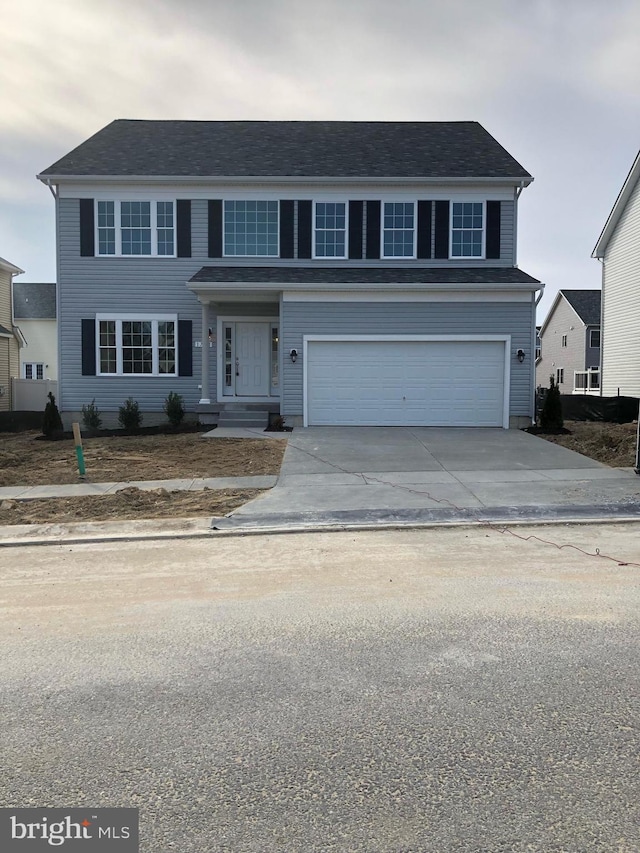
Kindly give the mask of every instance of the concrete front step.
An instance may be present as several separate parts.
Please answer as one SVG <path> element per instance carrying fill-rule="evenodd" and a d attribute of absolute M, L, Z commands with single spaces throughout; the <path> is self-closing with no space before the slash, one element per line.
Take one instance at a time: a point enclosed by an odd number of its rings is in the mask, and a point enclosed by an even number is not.
<path fill-rule="evenodd" d="M 268 412 L 253 411 L 247 410 L 235 410 L 220 411 L 218 422 L 218 427 L 246 427 L 266 429 L 268 425 L 269 416 Z"/>

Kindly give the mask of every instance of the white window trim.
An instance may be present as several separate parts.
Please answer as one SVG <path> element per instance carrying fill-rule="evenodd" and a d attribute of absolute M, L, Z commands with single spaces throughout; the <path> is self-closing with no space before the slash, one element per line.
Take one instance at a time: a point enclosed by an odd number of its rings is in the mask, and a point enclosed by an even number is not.
<path fill-rule="evenodd" d="M 450 201 L 449 210 L 449 260 L 460 261 L 478 261 L 486 259 L 486 200 L 474 199 L 470 198 L 462 199 L 457 198 Z M 482 204 L 482 218 L 483 222 L 482 231 L 482 252 L 480 256 L 470 255 L 459 255 L 454 256 L 452 253 L 453 243 L 453 213 L 454 203 L 459 204 L 469 203 Z M 457 230 L 478 230 L 476 229 L 454 229 Z"/>
<path fill-rule="evenodd" d="M 349 246 L 348 247 L 349 235 L 349 202 L 341 199 L 329 200 L 318 199 L 313 201 L 312 218 L 312 258 L 321 261 L 343 260 L 348 258 Z M 316 208 L 318 204 L 344 204 L 345 208 L 345 251 L 344 255 L 320 256 L 316 255 Z M 318 229 L 322 231 L 338 231 L 342 229 Z"/>
<path fill-rule="evenodd" d="M 567 334 L 563 334 L 561 337 L 561 345 L 562 349 L 567 347 L 568 338 Z"/>
<path fill-rule="evenodd" d="M 386 198 L 381 200 L 380 217 L 380 259 L 400 261 L 415 260 L 417 257 L 417 233 L 418 229 L 417 212 L 417 199 Z M 385 204 L 396 204 L 394 203 L 412 204 L 414 213 L 413 244 L 413 252 L 411 256 L 384 255 L 384 236 L 385 230 L 409 230 L 407 229 L 384 229 L 384 208 Z"/>
<path fill-rule="evenodd" d="M 504 344 L 504 377 L 503 416 L 503 429 L 509 429 L 510 385 L 510 367 L 511 335 L 482 335 L 470 334 L 468 335 L 303 335 L 303 356 L 302 360 L 303 380 L 303 426 L 308 427 L 308 344 L 314 342 L 374 342 L 378 341 L 405 342 L 439 342 L 448 341 L 473 342 L 477 341 L 500 342 Z"/>
<path fill-rule="evenodd" d="M 596 333 L 600 336 L 600 329 L 590 329 L 589 332 L 589 347 L 599 349 L 600 347 L 600 342 L 597 346 L 592 343 L 592 337 L 594 333 Z"/>
<path fill-rule="evenodd" d="M 280 198 L 262 198 L 251 196 L 248 197 L 228 198 L 223 199 L 222 214 L 222 257 L 231 259 L 238 258 L 280 258 L 281 247 L 280 246 L 280 225 L 281 221 Z M 277 202 L 277 254 L 260 254 L 252 255 L 230 254 L 226 252 L 225 225 L 225 210 L 227 202 L 237 202 L 240 201 L 273 201 Z"/>
<path fill-rule="evenodd" d="M 22 374 L 24 379 L 28 379 L 31 381 L 38 381 L 37 372 L 37 368 L 39 365 L 42 369 L 42 375 L 41 379 L 44 380 L 46 379 L 45 370 L 45 364 L 42 362 L 23 362 L 22 369 Z M 32 377 L 27 377 L 27 366 L 31 366 L 33 375 Z"/>
<path fill-rule="evenodd" d="M 96 353 L 96 376 L 111 377 L 124 377 L 134 379 L 147 379 L 151 378 L 174 379 L 179 376 L 178 353 L 178 319 L 176 314 L 146 314 L 142 313 L 122 314 L 108 313 L 110 314 L 96 314 L 95 323 Z M 152 322 L 152 373 L 123 373 L 122 321 Z M 159 373 L 158 368 L 158 322 L 174 322 L 175 373 Z M 100 321 L 116 321 L 116 373 L 107 373 L 100 370 Z"/>
<path fill-rule="evenodd" d="M 142 197 L 133 199 L 124 199 L 104 198 L 94 199 L 94 257 L 105 258 L 123 257 L 128 258 L 157 258 L 164 259 L 177 257 L 177 205 L 175 199 L 157 198 L 152 199 Z M 151 218 L 151 254 L 122 254 L 122 245 L 121 206 L 122 202 L 128 203 L 134 201 L 148 202 L 150 206 Z M 157 222 L 157 202 L 172 203 L 173 207 L 173 240 L 174 250 L 173 254 L 165 254 L 159 255 L 157 249 L 158 244 L 157 233 L 158 229 Z M 98 202 L 113 202 L 114 208 L 115 254 L 99 253 L 99 225 Z"/>

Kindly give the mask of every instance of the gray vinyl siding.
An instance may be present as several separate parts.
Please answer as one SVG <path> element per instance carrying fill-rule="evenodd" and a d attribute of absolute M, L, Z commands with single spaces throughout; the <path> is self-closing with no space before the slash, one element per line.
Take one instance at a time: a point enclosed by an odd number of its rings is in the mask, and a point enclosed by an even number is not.
<path fill-rule="evenodd" d="M 603 266 L 602 307 L 602 393 L 606 396 L 613 396 L 619 393 L 624 396 L 640 396 L 640 179 L 629 198 L 606 249 Z"/>
<path fill-rule="evenodd" d="M 137 400 L 142 411 L 162 411 L 164 399 L 171 390 L 183 395 L 187 410 L 193 411 L 200 397 L 200 349 L 193 347 L 193 377 L 119 377 L 83 376 L 81 366 L 81 319 L 93 319 L 96 314 L 147 313 L 176 313 L 179 320 L 191 320 L 193 324 L 193 341 L 201 340 L 201 306 L 195 295 L 186 288 L 186 281 L 201 267 L 208 250 L 207 231 L 207 201 L 201 200 L 192 203 L 192 258 L 132 258 L 80 257 L 80 242 L 79 203 L 77 199 L 59 199 L 59 265 L 60 387 L 61 393 L 60 408 L 64 411 L 76 411 L 95 398 L 97 407 L 106 412 L 115 411 L 129 395 Z"/>
<path fill-rule="evenodd" d="M 500 254 L 500 263 L 511 265 L 515 264 L 516 250 L 515 215 L 515 203 L 508 201 L 502 201 L 501 206 L 501 231 Z"/>
<path fill-rule="evenodd" d="M 562 394 L 572 394 L 574 389 L 574 371 L 585 371 L 585 347 L 585 326 L 573 309 L 564 298 L 561 298 L 541 336 L 541 359 L 536 368 L 536 384 L 545 388 L 549 387 L 549 378 L 552 374 L 556 378 L 558 368 L 564 368 L 564 381 L 558 385 Z M 567 335 L 567 347 L 562 346 L 562 335 Z"/>
<path fill-rule="evenodd" d="M 283 377 L 284 397 L 282 407 L 283 416 L 301 416 L 303 408 L 303 335 L 315 334 L 366 335 L 472 335 L 511 335 L 511 353 L 510 416 L 531 417 L 533 370 L 533 361 L 531 354 L 532 326 L 534 322 L 534 309 L 531 303 L 415 303 L 330 303 L 284 302 L 282 323 Z M 522 364 L 518 363 L 515 354 L 520 347 L 529 355 Z M 294 365 L 286 355 L 294 347 L 300 355 Z"/>
<path fill-rule="evenodd" d="M 585 334 L 585 369 L 592 367 L 600 367 L 600 347 L 590 347 L 590 332 L 593 330 L 599 330 L 601 325 L 597 325 L 591 325 L 586 327 Z"/>

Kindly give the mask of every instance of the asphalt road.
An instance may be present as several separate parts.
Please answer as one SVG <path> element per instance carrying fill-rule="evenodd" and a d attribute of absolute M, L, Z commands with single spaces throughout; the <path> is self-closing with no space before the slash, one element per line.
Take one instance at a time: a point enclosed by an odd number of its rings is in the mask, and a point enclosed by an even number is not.
<path fill-rule="evenodd" d="M 630 852 L 640 850 L 639 710 L 640 568 L 486 530 L 440 529 L 13 548 L 0 551 L 2 682 L 0 806 L 139 806 L 142 851 L 265 853 L 269 851 L 383 851 L 429 853 L 452 851 Z M 640 564 L 640 524 L 520 529 Z"/>

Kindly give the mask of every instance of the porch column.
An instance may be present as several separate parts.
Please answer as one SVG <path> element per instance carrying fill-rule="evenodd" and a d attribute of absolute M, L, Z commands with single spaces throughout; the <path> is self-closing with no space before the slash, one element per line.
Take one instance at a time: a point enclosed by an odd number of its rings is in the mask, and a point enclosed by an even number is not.
<path fill-rule="evenodd" d="M 210 404 L 209 381 L 209 336 L 208 332 L 209 326 L 209 302 L 201 300 L 201 310 L 202 318 L 201 323 L 202 327 L 201 338 L 201 395 L 200 404 Z"/>

